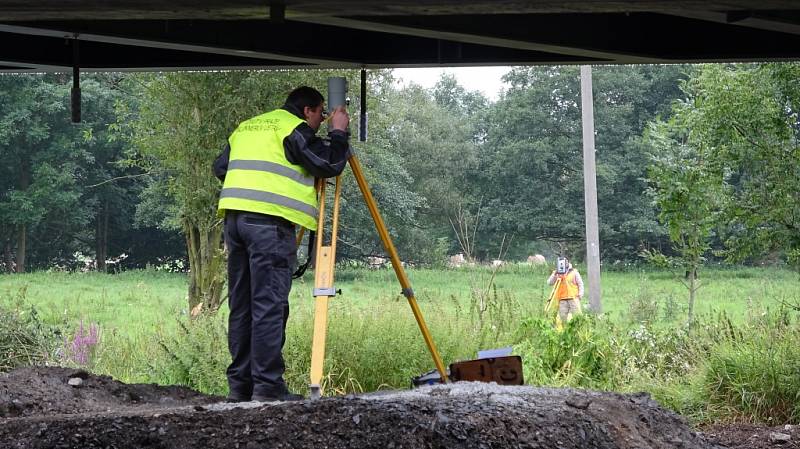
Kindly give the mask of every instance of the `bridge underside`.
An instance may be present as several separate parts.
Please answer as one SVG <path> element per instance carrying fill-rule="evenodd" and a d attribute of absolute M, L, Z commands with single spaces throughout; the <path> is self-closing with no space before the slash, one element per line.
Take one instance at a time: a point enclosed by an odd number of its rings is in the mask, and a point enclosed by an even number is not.
<path fill-rule="evenodd" d="M 785 60 L 800 59 L 800 2 L 785 0 L 680 1 L 676 0 L 531 0 L 527 1 L 483 0 L 341 0 L 321 1 L 189 0 L 169 1 L 135 0 L 98 2 L 93 0 L 0 0 L 0 72 L 69 71 L 75 65 L 86 71 L 175 70 L 210 68 L 352 68 L 556 64 L 656 63 Z"/>

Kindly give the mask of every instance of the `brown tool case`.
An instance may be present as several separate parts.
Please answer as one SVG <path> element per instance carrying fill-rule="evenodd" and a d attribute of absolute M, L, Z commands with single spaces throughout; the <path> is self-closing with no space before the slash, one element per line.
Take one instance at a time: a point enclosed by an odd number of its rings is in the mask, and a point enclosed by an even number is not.
<path fill-rule="evenodd" d="M 451 381 L 469 381 L 492 382 L 502 385 L 523 385 L 523 379 L 522 362 L 520 356 L 506 356 L 499 357 L 470 360 L 452 363 L 449 367 L 450 377 Z"/>

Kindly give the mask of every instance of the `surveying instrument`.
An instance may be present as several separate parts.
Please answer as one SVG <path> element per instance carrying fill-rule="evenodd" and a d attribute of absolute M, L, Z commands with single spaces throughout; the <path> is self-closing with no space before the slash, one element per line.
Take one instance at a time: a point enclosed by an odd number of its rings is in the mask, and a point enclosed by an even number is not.
<path fill-rule="evenodd" d="M 323 244 L 325 227 L 326 201 L 325 193 L 327 181 L 323 179 L 317 179 L 318 197 L 319 201 L 317 235 L 314 250 L 314 284 L 313 295 L 315 299 L 314 326 L 311 357 L 310 380 L 310 399 L 318 399 L 321 395 L 321 381 L 323 373 L 329 302 L 336 294 L 342 292 L 334 287 L 334 274 L 341 188 L 341 175 L 335 178 L 330 236 L 330 243 Z M 417 303 L 413 290 L 364 176 L 359 161 L 351 149 L 351 155 L 348 161 L 383 244 L 402 289 L 402 294 L 406 297 L 443 382 L 448 382 L 448 376 Z M 338 106 L 348 106 L 346 78 L 341 77 L 333 77 L 328 79 L 328 110 L 331 115 Z M 359 123 L 359 141 L 366 142 L 366 70 L 361 69 L 361 107 Z M 302 238 L 302 229 L 297 241 Z"/>

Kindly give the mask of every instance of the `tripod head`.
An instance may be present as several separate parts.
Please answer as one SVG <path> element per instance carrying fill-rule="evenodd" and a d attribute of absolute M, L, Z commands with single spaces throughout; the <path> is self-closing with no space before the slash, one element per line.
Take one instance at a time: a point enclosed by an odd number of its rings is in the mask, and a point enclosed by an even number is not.
<path fill-rule="evenodd" d="M 348 84 L 346 78 L 342 77 L 329 77 L 327 81 L 328 85 L 328 99 L 327 104 L 328 112 L 330 113 L 339 106 L 349 106 L 350 100 L 347 96 L 348 92 Z"/>
<path fill-rule="evenodd" d="M 347 79 L 343 77 L 328 77 L 328 110 L 329 116 L 335 108 L 342 106 L 346 107 L 350 105 L 350 99 L 348 96 L 348 87 Z M 367 114 L 366 91 L 367 84 L 366 73 L 366 69 L 361 69 L 360 115 L 358 125 L 358 129 L 359 141 L 366 142 L 367 138 Z"/>

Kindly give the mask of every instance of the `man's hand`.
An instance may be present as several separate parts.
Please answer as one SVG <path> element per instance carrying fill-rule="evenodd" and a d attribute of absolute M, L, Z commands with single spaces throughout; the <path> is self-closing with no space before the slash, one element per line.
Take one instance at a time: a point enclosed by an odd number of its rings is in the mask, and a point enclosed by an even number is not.
<path fill-rule="evenodd" d="M 346 131 L 350 120 L 347 111 L 344 106 L 340 106 L 335 108 L 332 114 L 330 121 L 332 130 Z"/>

